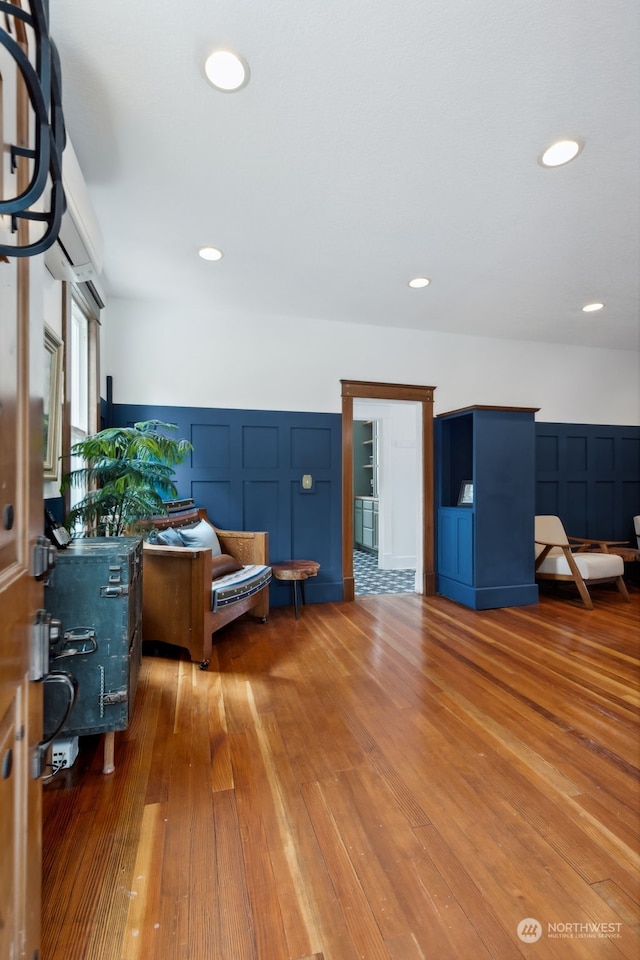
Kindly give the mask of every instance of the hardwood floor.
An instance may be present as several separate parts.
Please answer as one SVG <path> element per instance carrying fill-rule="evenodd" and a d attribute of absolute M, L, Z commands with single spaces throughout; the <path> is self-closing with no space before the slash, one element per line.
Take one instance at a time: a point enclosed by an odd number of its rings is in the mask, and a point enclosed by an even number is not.
<path fill-rule="evenodd" d="M 421 960 L 635 958 L 639 956 L 638 823 L 638 648 L 640 592 L 635 585 L 627 605 L 613 587 L 595 588 L 595 610 L 587 611 L 571 592 L 544 595 L 537 606 L 474 612 L 439 597 L 384 596 L 306 607 L 297 622 L 289 608 L 273 610 L 268 624 L 235 623 L 218 635 L 209 672 L 167 656 L 145 656 L 132 726 L 116 737 L 116 773 L 102 776 L 100 741 L 85 739 L 75 766 L 44 788 L 43 960 Z"/>

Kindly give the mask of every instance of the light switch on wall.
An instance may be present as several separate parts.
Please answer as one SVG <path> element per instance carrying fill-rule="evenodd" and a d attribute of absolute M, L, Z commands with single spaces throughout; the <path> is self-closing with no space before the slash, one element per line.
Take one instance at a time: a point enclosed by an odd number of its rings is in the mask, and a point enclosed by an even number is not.
<path fill-rule="evenodd" d="M 311 489 L 313 484 L 313 480 L 312 475 L 308 474 L 304 474 L 302 478 L 302 487 L 307 490 Z"/>

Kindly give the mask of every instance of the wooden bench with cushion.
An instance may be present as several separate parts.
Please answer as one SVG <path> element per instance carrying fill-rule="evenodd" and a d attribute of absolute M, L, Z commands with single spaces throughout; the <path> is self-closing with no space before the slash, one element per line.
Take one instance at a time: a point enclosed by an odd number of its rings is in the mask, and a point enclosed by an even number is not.
<path fill-rule="evenodd" d="M 268 565 L 268 534 L 264 532 L 229 531 L 215 528 L 202 509 L 195 509 L 173 516 L 155 518 L 152 522 L 154 530 L 143 546 L 143 640 L 171 644 L 187 649 L 192 659 L 204 670 L 209 665 L 213 633 L 244 614 L 249 614 L 265 623 L 269 612 L 268 585 L 271 579 L 271 569 Z"/>

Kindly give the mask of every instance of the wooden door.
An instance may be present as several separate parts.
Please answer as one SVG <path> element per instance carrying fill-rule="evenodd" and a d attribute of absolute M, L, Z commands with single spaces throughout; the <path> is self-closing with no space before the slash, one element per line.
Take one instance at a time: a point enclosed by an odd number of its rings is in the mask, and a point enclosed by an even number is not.
<path fill-rule="evenodd" d="M 33 577 L 33 552 L 37 536 L 42 531 L 42 410 L 43 328 L 40 305 L 32 287 L 35 271 L 28 260 L 0 258 L 0 958 L 35 958 L 39 951 L 40 928 L 41 782 L 33 777 L 32 761 L 35 748 L 42 735 L 42 686 L 29 680 L 32 625 L 43 598 L 43 586 Z M 0 172 L 0 197 L 5 200 L 17 195 L 28 172 L 22 164 L 12 172 L 8 145 L 27 141 L 27 107 L 25 92 L 10 57 L 0 48 L 0 139 L 3 145 Z M 9 216 L 0 216 L 0 243 L 14 243 Z"/>

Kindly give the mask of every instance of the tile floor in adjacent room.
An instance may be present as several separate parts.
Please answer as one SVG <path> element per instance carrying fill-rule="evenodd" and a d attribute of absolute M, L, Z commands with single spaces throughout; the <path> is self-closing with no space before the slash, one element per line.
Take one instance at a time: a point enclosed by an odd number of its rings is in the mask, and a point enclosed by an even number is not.
<path fill-rule="evenodd" d="M 354 564 L 355 596 L 388 594 L 411 593 L 415 592 L 415 569 L 391 570 L 379 570 L 378 565 L 378 559 L 377 555 L 354 549 L 353 560 Z"/>

